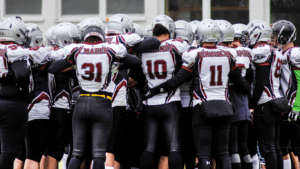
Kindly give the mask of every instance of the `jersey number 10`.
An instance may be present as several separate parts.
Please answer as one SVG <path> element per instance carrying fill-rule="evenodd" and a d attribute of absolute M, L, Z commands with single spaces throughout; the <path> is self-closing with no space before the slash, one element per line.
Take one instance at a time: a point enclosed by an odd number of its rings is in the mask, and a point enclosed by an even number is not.
<path fill-rule="evenodd" d="M 102 64 L 101 62 L 95 64 L 91 63 L 86 63 L 82 64 L 82 69 L 89 69 L 85 71 L 85 75 L 86 75 L 88 76 L 83 76 L 82 74 L 82 79 L 90 81 L 94 80 L 96 83 L 97 82 L 101 82 L 102 68 Z M 95 75 L 94 70 L 95 70 L 95 66 L 97 70 L 96 75 L 95 81 L 94 79 Z"/>
<path fill-rule="evenodd" d="M 145 63 L 147 64 L 147 69 L 149 76 L 150 79 L 155 79 L 155 77 L 158 79 L 165 79 L 167 76 L 167 65 L 165 60 L 158 60 L 154 61 L 154 73 L 153 75 L 152 68 L 152 62 L 153 61 L 149 60 Z M 159 72 L 159 65 L 163 66 L 162 67 L 162 72 L 163 73 Z"/>

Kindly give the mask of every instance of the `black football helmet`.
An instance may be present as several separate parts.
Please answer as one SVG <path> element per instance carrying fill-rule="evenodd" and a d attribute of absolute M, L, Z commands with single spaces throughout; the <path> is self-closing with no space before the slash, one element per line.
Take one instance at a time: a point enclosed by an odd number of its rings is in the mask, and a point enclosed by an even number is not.
<path fill-rule="evenodd" d="M 293 23 L 289 22 L 291 21 L 284 20 L 280 20 L 276 22 L 275 22 L 272 27 L 272 35 L 278 36 L 277 37 L 278 43 L 282 45 L 285 45 L 292 41 L 295 41 L 296 39 L 297 34 L 296 32 L 296 28 Z"/>

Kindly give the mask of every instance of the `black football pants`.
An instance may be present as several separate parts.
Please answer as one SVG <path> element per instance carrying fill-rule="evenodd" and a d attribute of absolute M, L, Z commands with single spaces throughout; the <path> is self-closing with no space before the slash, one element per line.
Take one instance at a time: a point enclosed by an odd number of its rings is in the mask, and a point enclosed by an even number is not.
<path fill-rule="evenodd" d="M 269 169 L 283 169 L 283 159 L 280 147 L 280 142 L 279 144 L 280 136 L 280 128 L 281 114 L 277 113 L 272 110 L 269 102 L 267 102 L 267 103 L 259 105 L 255 108 L 254 115 L 254 119 L 253 121 L 254 125 L 254 129 L 257 135 L 259 144 L 259 148 L 261 155 L 265 158 L 266 164 L 266 168 Z"/>
<path fill-rule="evenodd" d="M 27 109 L 27 104 L 24 102 L 11 99 L 6 99 L 0 98 L 0 132 L 1 146 L 0 169 L 13 169 L 14 161 L 19 152 L 20 152 L 24 142 L 27 129 L 28 116 Z"/>

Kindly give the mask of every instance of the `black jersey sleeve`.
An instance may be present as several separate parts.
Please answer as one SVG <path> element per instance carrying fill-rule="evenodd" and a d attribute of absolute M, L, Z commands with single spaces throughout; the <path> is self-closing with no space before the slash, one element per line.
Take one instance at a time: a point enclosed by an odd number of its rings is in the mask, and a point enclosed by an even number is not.
<path fill-rule="evenodd" d="M 145 91 L 145 94 L 144 99 L 147 99 L 153 97 L 153 96 L 164 92 L 173 90 L 177 88 L 184 83 L 190 79 L 192 75 L 192 71 L 185 69 L 183 66 L 172 78 L 165 82 L 151 89 L 146 89 L 149 91 Z"/>
<path fill-rule="evenodd" d="M 142 41 L 133 47 L 130 51 L 130 53 L 140 53 L 151 50 L 157 49 L 161 44 L 161 43 L 157 38 L 151 37 L 152 38 L 148 38 Z"/>
<path fill-rule="evenodd" d="M 119 62 L 123 64 L 120 64 L 119 69 L 127 69 L 137 67 L 141 65 L 142 64 L 141 59 L 140 59 L 137 57 L 133 55 L 127 53 L 126 56 L 126 57 L 120 59 Z"/>
<path fill-rule="evenodd" d="M 256 75 L 255 82 L 254 86 L 255 86 L 253 90 L 253 95 L 250 102 L 250 109 L 255 109 L 256 106 L 263 92 L 265 84 L 267 80 L 269 75 L 270 65 L 261 65 L 256 67 Z"/>
<path fill-rule="evenodd" d="M 48 68 L 48 72 L 54 74 L 58 73 L 62 71 L 67 68 L 71 67 L 73 64 L 69 62 L 70 61 L 63 59 L 59 59 L 61 60 L 58 60 L 51 64 L 52 65 Z"/>
<path fill-rule="evenodd" d="M 245 94 L 249 94 L 251 89 L 249 85 L 248 84 L 248 83 L 245 78 L 242 77 L 240 72 L 238 68 L 236 68 L 230 72 L 228 76 L 230 80 L 234 83 L 234 87 L 238 89 L 241 92 Z"/>
<path fill-rule="evenodd" d="M 22 91 L 26 96 L 29 92 L 29 77 L 30 73 L 27 67 L 27 61 L 25 60 L 21 61 L 16 61 L 11 64 L 11 67 L 15 75 L 16 80 L 22 89 Z"/>

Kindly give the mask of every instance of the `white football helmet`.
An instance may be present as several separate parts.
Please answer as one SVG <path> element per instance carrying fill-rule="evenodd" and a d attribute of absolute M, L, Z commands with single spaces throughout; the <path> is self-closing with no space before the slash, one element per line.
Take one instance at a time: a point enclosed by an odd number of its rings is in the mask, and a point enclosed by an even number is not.
<path fill-rule="evenodd" d="M 195 20 L 188 23 L 190 24 L 190 25 L 194 34 L 195 34 L 196 28 L 197 30 L 198 25 L 200 22 L 201 21 Z"/>
<path fill-rule="evenodd" d="M 103 30 L 105 31 L 106 29 L 106 27 L 104 23 L 98 18 L 88 18 L 86 19 L 85 19 L 78 24 L 77 27 L 79 29 L 79 33 L 80 33 L 86 28 L 91 26 L 95 26 L 99 27 Z"/>
<path fill-rule="evenodd" d="M 133 28 L 133 22 L 131 18 L 124 14 L 118 14 L 114 15 L 110 18 L 109 19 L 107 26 L 107 34 L 118 34 L 131 33 Z"/>
<path fill-rule="evenodd" d="M 53 45 L 52 38 L 52 32 L 55 26 L 51 26 L 53 27 L 50 27 L 47 31 L 45 35 L 45 39 L 47 46 L 52 46 Z"/>
<path fill-rule="evenodd" d="M 145 30 L 145 37 L 149 38 L 147 37 L 153 37 L 153 28 L 152 24 L 151 24 L 147 26 Z"/>
<path fill-rule="evenodd" d="M 250 22 L 247 26 L 247 30 L 249 35 L 250 45 L 254 45 L 258 42 L 268 42 L 268 44 L 271 40 L 271 36 L 272 30 L 270 26 L 270 25 L 263 21 L 259 20 L 257 20 Z"/>
<path fill-rule="evenodd" d="M 204 20 L 206 21 L 201 21 L 198 25 L 196 32 L 197 35 L 196 35 L 199 39 L 198 38 L 199 43 L 197 44 L 202 44 L 204 42 L 215 42 L 215 43 L 219 41 L 220 35 L 220 29 L 217 23 L 218 22 L 216 22 L 212 20 Z"/>
<path fill-rule="evenodd" d="M 0 41 L 12 41 L 17 43 L 18 44 L 23 44 L 27 43 L 27 35 L 28 31 L 25 24 L 22 20 L 21 17 L 13 17 L 11 18 L 6 19 L 1 23 L 0 28 Z"/>
<path fill-rule="evenodd" d="M 249 45 L 249 37 L 247 29 L 247 26 L 245 24 L 237 23 L 239 24 L 235 24 L 233 25 L 235 33 L 234 36 L 236 38 L 240 38 L 241 40 L 241 44 L 245 47 Z"/>
<path fill-rule="evenodd" d="M 78 28 L 73 24 L 68 22 L 64 22 L 55 26 L 52 31 L 52 40 L 53 44 L 59 46 L 59 47 L 63 47 L 69 44 L 78 42 L 80 41 L 80 37 Z"/>
<path fill-rule="evenodd" d="M 221 31 L 221 35 L 220 39 L 218 43 L 225 42 L 232 42 L 234 39 L 234 29 L 231 23 L 225 20 L 215 20 L 219 26 L 219 27 Z"/>
<path fill-rule="evenodd" d="M 152 24 L 152 28 L 154 28 L 156 24 L 161 24 L 163 26 L 169 31 L 170 35 L 170 39 L 176 38 L 175 37 L 175 24 L 173 20 L 173 19 L 166 15 L 161 15 L 157 16 L 153 21 Z"/>
<path fill-rule="evenodd" d="M 29 45 L 30 47 L 35 46 L 41 46 L 43 41 L 43 33 L 40 28 L 39 28 L 37 24 L 31 23 L 27 23 L 26 25 L 28 32 L 28 39 Z"/>
<path fill-rule="evenodd" d="M 194 35 L 191 25 L 187 22 L 183 20 L 180 20 L 175 22 L 175 28 L 176 38 L 180 38 L 188 42 L 188 44 L 192 44 L 194 39 Z"/>
<path fill-rule="evenodd" d="M 137 34 L 141 37 L 143 37 L 144 36 L 142 28 L 137 24 L 135 23 L 133 23 L 133 29 L 132 33 L 136 33 Z"/>

